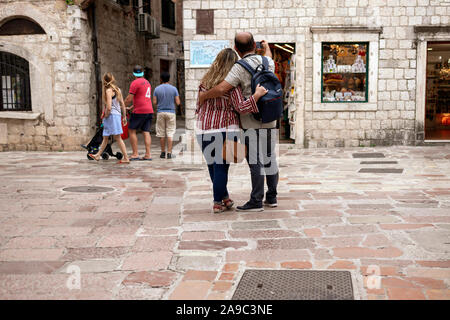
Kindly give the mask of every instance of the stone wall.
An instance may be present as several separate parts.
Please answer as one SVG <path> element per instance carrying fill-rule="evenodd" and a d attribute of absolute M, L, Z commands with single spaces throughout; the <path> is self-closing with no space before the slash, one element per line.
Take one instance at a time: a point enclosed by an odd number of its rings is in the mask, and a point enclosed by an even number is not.
<path fill-rule="evenodd" d="M 417 79 L 426 75 L 417 73 L 417 58 L 415 26 L 427 25 L 436 26 L 448 26 L 450 19 L 450 0 L 314 0 L 248 1 L 236 0 L 212 1 L 186 0 L 184 4 L 184 32 L 186 69 L 187 126 L 192 129 L 193 125 L 197 87 L 205 69 L 190 69 L 189 64 L 189 40 L 227 39 L 232 43 L 236 31 L 251 31 L 257 40 L 265 39 L 271 42 L 293 42 L 296 46 L 296 68 L 297 72 L 296 93 L 297 116 L 296 125 L 296 144 L 307 147 L 328 147 L 409 144 L 416 144 L 416 128 L 420 128 L 420 119 L 416 120 L 416 85 Z M 316 110 L 314 95 L 314 54 L 314 37 L 310 28 L 314 26 L 354 27 L 358 26 L 370 29 L 383 28 L 377 42 L 379 48 L 375 53 L 379 68 L 374 70 L 377 81 L 375 101 L 376 109 L 350 111 Z M 215 9 L 215 35 L 197 35 L 195 31 L 196 25 L 196 9 Z M 352 38 L 347 34 L 336 34 L 335 41 Z M 444 38 L 450 41 L 450 33 Z"/>
<path fill-rule="evenodd" d="M 0 112 L 0 151 L 25 150 L 72 150 L 78 148 L 80 143 L 85 143 L 91 134 L 91 129 L 95 121 L 92 113 L 94 109 L 92 96 L 96 93 L 91 85 L 92 65 L 92 56 L 91 33 L 88 25 L 87 16 L 78 6 L 68 6 L 64 0 L 48 1 L 33 1 L 1 0 L 0 5 L 0 24 L 8 19 L 18 16 L 26 17 L 38 23 L 45 31 L 45 35 L 0 36 L 0 50 L 12 53 L 28 60 L 30 67 L 30 73 L 32 108 L 32 112 Z"/>
<path fill-rule="evenodd" d="M 94 30 L 87 10 L 80 10 L 81 0 L 75 1 L 75 5 L 68 6 L 64 0 L 35 1 L 31 0 L 0 0 L 0 23 L 17 16 L 27 17 L 42 26 L 46 33 L 45 35 L 0 36 L 0 50 L 15 54 L 29 61 L 30 69 L 32 112 L 0 112 L 0 151 L 23 150 L 80 150 L 80 144 L 86 144 L 94 134 L 97 124 L 97 94 L 92 35 Z M 95 11 L 97 32 L 98 60 L 100 68 L 100 78 L 107 72 L 112 72 L 125 97 L 134 78 L 132 72 L 134 65 L 139 64 L 153 69 L 152 88 L 159 84 L 159 58 L 153 54 L 155 43 L 169 43 L 173 51 L 170 58 L 174 61 L 172 65 L 172 81 L 176 84 L 176 60 L 183 57 L 180 44 L 182 39 L 182 23 L 178 22 L 176 32 L 161 31 L 161 39 L 149 40 L 136 31 L 136 14 L 131 6 L 122 6 L 111 0 L 96 0 Z M 160 20 L 160 5 L 155 0 L 152 10 Z M 182 15 L 182 2 L 177 3 L 178 18 Z"/>
<path fill-rule="evenodd" d="M 138 64 L 144 67 L 151 65 L 151 47 L 148 40 L 136 31 L 135 20 L 135 14 L 131 7 L 123 6 L 116 4 L 109 0 L 98 0 L 96 3 L 96 12 L 98 36 L 98 50 L 101 73 L 101 78 L 105 72 L 111 72 L 115 76 L 117 83 L 123 92 L 125 97 L 129 89 L 131 82 L 135 79 L 132 73 L 134 65 Z"/>
<path fill-rule="evenodd" d="M 170 83 L 175 86 L 177 85 L 177 60 L 184 60 L 184 54 L 182 49 L 183 33 L 183 21 L 182 17 L 183 13 L 183 1 L 177 1 L 175 9 L 176 11 L 176 29 L 172 30 L 161 27 L 160 38 L 158 39 L 151 40 L 151 46 L 152 50 L 151 61 L 152 76 L 151 80 L 152 88 L 153 89 L 160 84 L 160 60 L 168 60 L 170 63 L 170 72 L 171 76 Z M 152 15 L 160 21 L 161 21 L 161 0 L 152 1 Z M 184 87 L 184 82 L 182 78 L 181 84 L 178 88 L 181 97 L 183 97 Z M 161 50 L 166 44 L 167 46 L 167 51 Z"/>
<path fill-rule="evenodd" d="M 118 84 L 126 97 L 130 84 L 134 79 L 132 72 L 134 65 L 138 64 L 151 69 L 150 80 L 153 89 L 160 84 L 160 59 L 170 60 L 171 64 L 171 83 L 176 86 L 176 60 L 184 58 L 180 44 L 182 40 L 183 31 L 181 18 L 177 21 L 176 30 L 172 31 L 161 27 L 160 38 L 156 39 L 147 39 L 141 34 L 136 31 L 136 16 L 131 7 L 118 5 L 109 0 L 98 0 L 96 3 L 96 11 L 98 34 L 99 60 L 101 71 L 101 77 L 106 72 L 112 72 L 116 78 Z M 153 1 L 151 8 L 151 15 L 160 21 L 161 17 L 161 8 L 160 1 Z M 157 47 L 162 44 L 168 44 L 167 54 L 160 55 Z M 182 2 L 177 2 L 176 8 L 178 13 L 178 17 L 182 17 Z"/>

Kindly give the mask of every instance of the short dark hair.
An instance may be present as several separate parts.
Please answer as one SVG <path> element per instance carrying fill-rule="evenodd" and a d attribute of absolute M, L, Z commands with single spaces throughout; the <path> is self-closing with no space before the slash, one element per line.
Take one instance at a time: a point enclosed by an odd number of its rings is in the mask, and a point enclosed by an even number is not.
<path fill-rule="evenodd" d="M 238 51 L 242 53 L 244 53 L 252 51 L 254 49 L 255 43 L 253 36 L 251 33 L 249 33 L 250 37 L 248 38 L 246 42 L 241 42 L 235 38 L 235 46 Z"/>
<path fill-rule="evenodd" d="M 170 74 L 167 72 L 162 72 L 160 76 L 161 80 L 164 82 L 169 82 L 170 78 Z"/>

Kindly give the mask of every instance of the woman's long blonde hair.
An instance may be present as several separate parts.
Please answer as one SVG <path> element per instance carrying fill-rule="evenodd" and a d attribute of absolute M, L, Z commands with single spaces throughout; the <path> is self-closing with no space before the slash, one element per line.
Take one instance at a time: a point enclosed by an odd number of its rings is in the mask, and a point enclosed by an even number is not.
<path fill-rule="evenodd" d="M 122 99 L 122 95 L 121 91 L 116 84 L 115 76 L 111 75 L 113 74 L 109 72 L 104 74 L 103 78 L 102 93 L 103 102 L 106 104 L 106 90 L 110 88 L 113 90 L 116 95 L 118 100 L 121 101 Z"/>
<path fill-rule="evenodd" d="M 233 66 L 238 60 L 238 56 L 234 50 L 230 48 L 225 48 L 219 52 L 216 58 L 207 72 L 204 76 L 201 82 L 204 87 L 209 90 L 223 81 Z"/>

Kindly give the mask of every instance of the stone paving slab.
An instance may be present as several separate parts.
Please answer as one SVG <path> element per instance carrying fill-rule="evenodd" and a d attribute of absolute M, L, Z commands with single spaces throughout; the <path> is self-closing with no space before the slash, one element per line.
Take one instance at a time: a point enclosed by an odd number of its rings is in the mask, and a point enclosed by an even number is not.
<path fill-rule="evenodd" d="M 356 299 L 450 299 L 450 146 L 434 147 L 397 147 L 301 150 L 282 144 L 280 159 L 279 207 L 257 213 L 243 213 L 232 210 L 216 215 L 211 212 L 212 190 L 205 164 L 184 162 L 183 156 L 171 161 L 156 158 L 151 162 L 136 162 L 126 166 L 117 166 L 114 160 L 96 162 L 87 160 L 84 152 L 57 153 L 17 152 L 0 153 L 0 299 L 231 299 L 243 272 L 248 269 L 349 270 L 352 275 Z M 247 201 L 251 189 L 248 168 L 245 163 L 230 166 L 229 190 L 237 205 Z M 386 161 L 396 161 L 395 169 L 404 169 L 402 173 L 360 173 L 361 168 L 393 168 L 392 163 L 368 163 L 352 156 L 356 153 L 381 153 Z M 65 187 L 96 186 L 112 188 L 111 193 L 76 193 L 63 191 Z M 68 271 L 71 266 L 79 267 L 80 289 L 70 290 L 66 285 L 74 274 Z M 177 168 L 195 168 L 201 171 L 172 171 Z"/>

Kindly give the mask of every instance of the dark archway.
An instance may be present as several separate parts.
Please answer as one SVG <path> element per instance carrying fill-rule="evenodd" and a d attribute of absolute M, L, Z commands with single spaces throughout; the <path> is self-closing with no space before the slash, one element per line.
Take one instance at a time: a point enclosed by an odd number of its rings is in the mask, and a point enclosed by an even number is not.
<path fill-rule="evenodd" d="M 0 36 L 19 35 L 45 34 L 46 34 L 44 30 L 40 25 L 33 21 L 26 18 L 19 17 L 21 18 L 15 18 L 7 21 L 0 26 Z"/>

